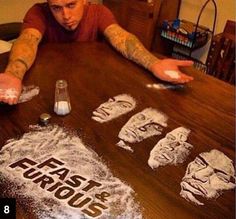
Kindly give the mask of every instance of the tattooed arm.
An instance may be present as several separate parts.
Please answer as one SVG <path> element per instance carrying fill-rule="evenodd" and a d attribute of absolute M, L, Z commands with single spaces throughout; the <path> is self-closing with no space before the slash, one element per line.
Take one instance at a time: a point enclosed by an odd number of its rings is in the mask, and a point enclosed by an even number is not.
<path fill-rule="evenodd" d="M 10 54 L 9 61 L 4 73 L 0 74 L 0 102 L 4 102 L 10 104 L 16 104 L 20 95 L 22 87 L 22 80 L 26 71 L 30 68 L 33 63 L 35 59 L 39 42 L 41 41 L 42 35 L 38 30 L 32 28 L 24 29 L 19 37 L 14 43 Z M 6 91 L 11 91 L 10 94 L 12 95 L 7 95 Z"/>
<path fill-rule="evenodd" d="M 166 59 L 160 60 L 148 51 L 142 44 L 137 37 L 121 28 L 118 24 L 112 24 L 105 29 L 104 34 L 108 40 L 112 45 L 115 48 L 120 52 L 127 58 L 141 65 L 153 73 L 157 77 L 162 80 L 167 81 L 174 83 L 185 83 L 191 81 L 193 78 L 179 71 L 178 66 L 189 66 L 193 64 L 192 61 L 183 61 L 172 59 Z M 173 71 L 177 73 L 174 77 L 169 73 L 173 73 Z"/>

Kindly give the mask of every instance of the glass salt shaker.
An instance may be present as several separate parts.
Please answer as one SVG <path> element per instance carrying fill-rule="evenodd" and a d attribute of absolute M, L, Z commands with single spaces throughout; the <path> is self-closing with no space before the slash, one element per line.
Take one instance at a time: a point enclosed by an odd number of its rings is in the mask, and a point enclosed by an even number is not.
<path fill-rule="evenodd" d="M 71 109 L 70 100 L 68 90 L 68 86 L 67 81 L 63 80 L 58 80 L 56 81 L 55 92 L 55 97 L 54 112 L 59 115 L 66 115 L 70 113 Z"/>

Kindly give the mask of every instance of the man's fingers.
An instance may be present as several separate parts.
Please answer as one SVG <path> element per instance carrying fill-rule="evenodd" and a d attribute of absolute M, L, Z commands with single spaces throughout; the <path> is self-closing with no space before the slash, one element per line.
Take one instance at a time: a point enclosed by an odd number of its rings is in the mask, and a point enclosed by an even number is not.
<path fill-rule="evenodd" d="M 189 60 L 177 60 L 176 63 L 178 66 L 191 66 L 195 63 L 193 61 Z"/>

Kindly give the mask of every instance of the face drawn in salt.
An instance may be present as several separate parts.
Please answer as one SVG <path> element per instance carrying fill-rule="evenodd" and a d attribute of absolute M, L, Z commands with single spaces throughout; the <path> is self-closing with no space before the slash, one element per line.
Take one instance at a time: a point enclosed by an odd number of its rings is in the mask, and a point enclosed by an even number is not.
<path fill-rule="evenodd" d="M 134 201 L 134 190 L 112 174 L 109 169 L 93 150 L 85 146 L 77 135 L 73 134 L 58 126 L 49 126 L 45 127 L 33 126 L 31 131 L 23 135 L 21 139 L 14 140 L 9 140 L 0 153 L 0 184 L 5 182 L 5 184 L 10 186 L 5 189 L 5 193 L 10 197 L 23 197 L 33 201 L 29 204 L 36 214 L 36 218 L 44 219 L 51 218 L 65 218 L 69 219 L 80 218 L 96 218 L 100 219 L 115 218 L 134 218 L 141 219 L 142 215 L 140 211 L 140 206 Z M 15 164 L 25 158 L 32 161 L 23 163 L 21 166 Z M 42 163 L 53 157 L 53 162 L 42 167 Z M 42 175 L 46 181 L 42 182 Z M 11 190 L 13 184 L 15 187 Z"/>
<path fill-rule="evenodd" d="M 163 127 L 167 127 L 167 119 L 168 119 L 166 115 L 152 108 L 147 108 L 142 111 L 136 114 L 130 118 L 128 122 L 124 125 L 119 133 L 118 137 L 122 140 L 130 143 L 134 143 L 139 142 L 147 138 L 155 135 L 159 135 L 162 133 Z"/>
<path fill-rule="evenodd" d="M 100 105 L 93 113 L 92 119 L 101 123 L 109 121 L 118 117 L 131 111 L 135 108 L 136 104 L 136 102 L 134 98 L 129 95 L 125 94 L 121 94 L 111 98 L 106 102 Z"/>
<path fill-rule="evenodd" d="M 154 147 L 150 153 L 150 156 L 148 161 L 148 165 L 153 169 L 157 168 L 160 166 L 164 166 L 168 164 L 171 164 L 176 165 L 180 163 L 183 163 L 189 154 L 193 146 L 185 141 L 187 140 L 190 130 L 186 128 L 182 127 L 179 127 L 166 134 L 165 138 L 161 139 Z"/>
<path fill-rule="evenodd" d="M 29 85 L 31 86 L 23 86 L 22 91 L 20 97 L 18 101 L 18 103 L 23 103 L 31 100 L 33 97 L 38 95 L 40 91 L 40 88 L 39 87 L 34 85 Z"/>
<path fill-rule="evenodd" d="M 228 158 L 225 154 L 215 149 L 214 149 L 209 152 L 204 152 L 198 155 L 188 166 L 185 175 L 182 180 L 181 185 L 181 190 L 180 195 L 187 200 L 194 203 L 198 205 L 205 205 L 197 199 L 194 195 L 198 195 L 208 199 L 215 198 L 219 197 L 223 190 L 227 190 L 235 188 L 235 171 L 232 160 Z"/>

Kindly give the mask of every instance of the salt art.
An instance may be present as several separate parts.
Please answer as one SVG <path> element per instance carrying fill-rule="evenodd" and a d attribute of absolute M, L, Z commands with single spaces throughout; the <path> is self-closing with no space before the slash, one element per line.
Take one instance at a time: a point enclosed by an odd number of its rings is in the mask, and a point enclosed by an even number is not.
<path fill-rule="evenodd" d="M 153 169 L 157 168 L 160 166 L 164 166 L 168 164 L 171 164 L 176 165 L 185 161 L 191 150 L 193 146 L 190 144 L 186 142 L 189 134 L 190 130 L 184 127 L 179 127 L 166 134 L 165 138 L 162 138 L 154 147 L 150 153 L 150 156 L 148 161 L 148 165 Z"/>
<path fill-rule="evenodd" d="M 209 199 L 215 199 L 219 197 L 224 190 L 234 189 L 236 180 L 235 175 L 235 171 L 232 160 L 228 158 L 225 154 L 218 150 L 214 149 L 209 152 L 204 152 L 199 154 L 188 166 L 185 175 L 182 180 L 181 185 L 181 190 L 180 195 L 188 201 L 192 202 L 197 205 L 205 205 L 201 202 L 194 196 L 197 195 Z"/>
<path fill-rule="evenodd" d="M 118 136 L 121 141 L 116 144 L 119 146 L 121 146 L 126 149 L 130 147 L 127 145 L 127 141 L 129 143 L 134 143 L 143 141 L 143 140 L 152 136 L 159 135 L 163 132 L 163 127 L 166 127 L 168 118 L 166 115 L 153 108 L 147 108 L 142 111 L 132 116 L 128 121 L 122 128 Z"/>
<path fill-rule="evenodd" d="M 136 102 L 134 98 L 127 94 L 121 94 L 111 98 L 106 102 L 100 105 L 93 113 L 92 119 L 100 123 L 107 122 L 118 117 L 131 111 L 135 108 L 136 104 Z"/>
<path fill-rule="evenodd" d="M 178 71 L 171 70 L 168 70 L 164 71 L 165 74 L 174 79 L 176 79 L 180 78 L 180 76 L 178 72 Z"/>
<path fill-rule="evenodd" d="M 24 134 L 21 139 L 9 140 L 0 152 L 0 183 L 5 185 L 4 196 L 18 198 L 25 200 L 30 200 L 28 205 L 32 209 L 37 218 L 42 219 L 54 218 L 61 219 L 99 218 L 100 219 L 114 218 L 121 219 L 142 219 L 142 214 L 139 205 L 135 200 L 135 194 L 132 188 L 113 175 L 109 169 L 94 151 L 84 145 L 78 136 L 58 126 L 50 126 L 46 127 L 32 126 L 30 132 Z"/>
<path fill-rule="evenodd" d="M 18 103 L 22 103 L 26 102 L 30 100 L 35 96 L 39 94 L 39 87 L 32 85 L 28 86 L 23 86 L 21 94 L 19 98 Z M 12 88 L 13 89 L 0 89 L 0 96 L 5 99 L 12 99 L 17 98 L 18 93 L 17 90 Z"/>
<path fill-rule="evenodd" d="M 146 87 L 149 88 L 155 89 L 158 90 L 173 89 L 173 90 L 175 89 L 179 89 L 184 88 L 184 85 L 181 85 L 177 84 L 179 85 L 169 84 L 153 83 L 155 84 L 146 84 Z"/>

